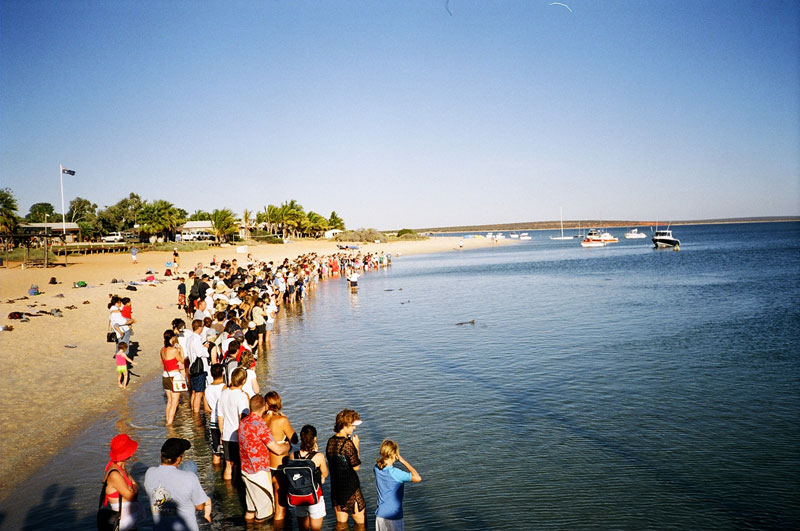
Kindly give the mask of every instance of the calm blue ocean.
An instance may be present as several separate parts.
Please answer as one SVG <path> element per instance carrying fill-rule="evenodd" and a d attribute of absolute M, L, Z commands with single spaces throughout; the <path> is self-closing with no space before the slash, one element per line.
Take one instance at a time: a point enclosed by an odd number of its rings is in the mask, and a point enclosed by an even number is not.
<path fill-rule="evenodd" d="M 800 303 L 800 222 L 673 227 L 682 244 L 680 252 L 654 250 L 649 240 L 625 240 L 601 249 L 582 249 L 577 241 L 550 241 L 547 232 L 532 232 L 533 240 L 478 250 L 395 258 L 391 268 L 362 276 L 357 294 L 351 294 L 342 281 L 325 281 L 302 307 L 282 315 L 270 354 L 259 365 L 262 390 L 277 389 L 296 430 L 308 422 L 318 428 L 321 447 L 331 434 L 335 412 L 345 407 L 357 409 L 365 422 L 359 429 L 363 464 L 360 475 L 370 515 L 377 504 L 372 469 L 382 438 L 391 437 L 425 480 L 406 487 L 405 518 L 407 529 L 800 529 Z M 138 390 L 130 410 L 91 429 L 86 436 L 100 440 L 70 462 L 89 478 L 68 499 L 74 528 L 89 528 L 106 442 L 121 425 L 142 444 L 135 475 L 156 462 L 164 427 L 160 382 L 152 382 Z M 215 529 L 242 529 L 240 497 L 220 481 L 205 457 L 204 430 L 182 412 L 181 425 L 169 434 L 193 438 L 202 481 L 215 498 Z M 55 507 L 51 516 L 28 517 L 41 528 L 58 527 Z M 324 529 L 335 528 L 331 505 Z M 40 488 L 45 492 L 49 479 L 39 476 Z"/>

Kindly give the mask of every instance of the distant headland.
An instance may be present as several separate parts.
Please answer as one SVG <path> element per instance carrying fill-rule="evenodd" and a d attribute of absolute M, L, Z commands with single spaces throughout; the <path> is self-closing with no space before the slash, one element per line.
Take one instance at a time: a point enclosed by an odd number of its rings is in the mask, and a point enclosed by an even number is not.
<path fill-rule="evenodd" d="M 565 230 L 585 229 L 597 227 L 609 228 L 614 227 L 630 227 L 680 225 L 723 224 L 749 223 L 790 222 L 800 221 L 800 216 L 766 216 L 760 217 L 725 218 L 716 219 L 667 221 L 661 220 L 564 220 L 563 225 Z M 453 226 L 420 228 L 415 230 L 420 233 L 480 232 L 513 231 L 527 231 L 560 229 L 560 220 L 551 221 L 535 221 L 499 224 Z"/>

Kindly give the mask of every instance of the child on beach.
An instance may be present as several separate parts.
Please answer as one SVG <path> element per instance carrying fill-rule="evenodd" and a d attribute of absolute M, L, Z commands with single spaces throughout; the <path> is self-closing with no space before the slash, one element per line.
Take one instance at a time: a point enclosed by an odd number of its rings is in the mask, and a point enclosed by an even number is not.
<path fill-rule="evenodd" d="M 177 305 L 178 309 L 186 311 L 186 291 L 185 278 L 180 276 L 179 280 L 178 291 L 178 300 Z"/>
<path fill-rule="evenodd" d="M 132 305 L 130 297 L 123 297 L 121 300 L 123 306 L 120 311 L 121 315 L 128 320 L 133 321 L 132 314 Z M 129 326 L 131 337 L 134 333 L 132 325 Z"/>
<path fill-rule="evenodd" d="M 124 389 L 127 387 L 129 380 L 129 374 L 127 364 L 136 365 L 136 363 L 128 357 L 126 353 L 128 346 L 125 342 L 120 342 L 117 346 L 117 351 L 115 358 L 118 376 L 118 386 Z"/>
<path fill-rule="evenodd" d="M 209 427 L 211 435 L 212 445 L 212 464 L 217 465 L 221 463 L 222 457 L 221 433 L 218 424 L 218 401 L 225 386 L 224 379 L 224 369 L 222 365 L 218 363 L 214 363 L 210 369 L 211 375 L 213 379 L 213 383 L 207 386 L 204 396 L 205 408 L 206 413 L 209 417 Z"/>

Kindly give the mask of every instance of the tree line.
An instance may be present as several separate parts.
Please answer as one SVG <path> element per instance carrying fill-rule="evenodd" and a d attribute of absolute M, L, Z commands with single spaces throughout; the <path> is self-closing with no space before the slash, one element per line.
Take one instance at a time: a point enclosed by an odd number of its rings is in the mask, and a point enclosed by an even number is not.
<path fill-rule="evenodd" d="M 246 239 L 260 234 L 286 237 L 321 237 L 325 231 L 332 229 L 345 230 L 345 222 L 334 211 L 327 217 L 312 211 L 306 212 L 302 205 L 293 199 L 285 202 L 278 206 L 270 204 L 259 211 L 245 210 L 239 220 L 229 208 L 214 209 L 210 212 L 198 210 L 191 214 L 168 201 L 160 199 L 151 201 L 144 200 L 137 194 L 131 193 L 115 204 L 101 209 L 88 199 L 77 197 L 71 201 L 65 215 L 66 221 L 76 223 L 80 230 L 81 239 L 91 240 L 111 232 L 135 231 L 146 237 L 173 239 L 187 221 L 211 221 L 213 235 L 220 241 L 228 241 L 241 231 Z M 10 188 L 0 189 L 0 233 L 15 233 L 20 222 L 40 223 L 61 221 L 61 216 L 50 203 L 34 203 L 25 217 L 19 215 L 17 201 Z"/>

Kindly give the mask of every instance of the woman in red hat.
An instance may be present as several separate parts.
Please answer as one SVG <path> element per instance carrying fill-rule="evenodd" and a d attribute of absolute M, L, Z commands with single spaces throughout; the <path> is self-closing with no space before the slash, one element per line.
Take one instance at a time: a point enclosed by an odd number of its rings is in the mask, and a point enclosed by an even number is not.
<path fill-rule="evenodd" d="M 139 513 L 139 506 L 137 502 L 139 487 L 126 468 L 125 462 L 133 456 L 138 447 L 138 443 L 130 438 L 127 434 L 120 434 L 113 437 L 110 443 L 109 461 L 105 468 L 105 475 L 106 487 L 104 505 L 110 506 L 115 509 L 120 508 L 120 500 L 122 500 L 120 514 L 120 531 L 135 529 Z"/>

